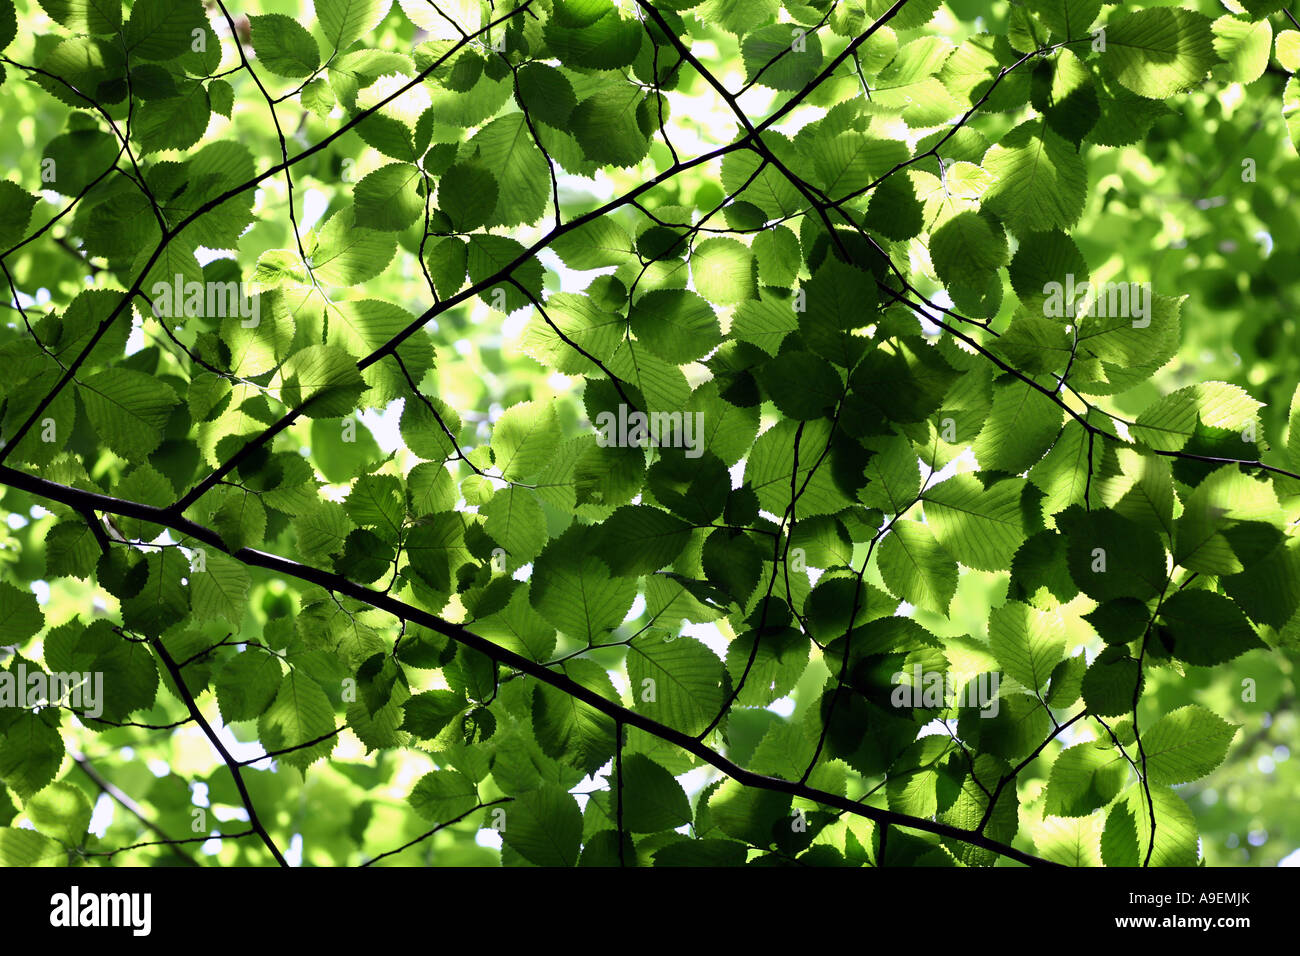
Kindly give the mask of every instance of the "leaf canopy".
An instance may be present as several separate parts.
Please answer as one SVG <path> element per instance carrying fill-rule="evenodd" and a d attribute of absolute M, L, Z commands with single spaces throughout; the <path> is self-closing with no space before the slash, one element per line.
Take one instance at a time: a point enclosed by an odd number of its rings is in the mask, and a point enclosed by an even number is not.
<path fill-rule="evenodd" d="M 1300 171 L 1300 34 L 1279 5 L 1028 0 L 991 10 L 967 2 L 741 2 L 266 0 L 233 17 L 198 0 L 0 2 L 0 111 L 15 122 L 0 190 L 0 255 L 7 307 L 0 338 L 0 864 L 193 863 L 329 865 L 1170 865 L 1280 862 L 1300 841 L 1293 809 L 1297 762 L 1283 757 L 1300 635 L 1300 360 L 1291 308 L 1300 242 L 1287 189 Z M 98 778 L 129 789 L 140 812 L 103 819 Z"/>

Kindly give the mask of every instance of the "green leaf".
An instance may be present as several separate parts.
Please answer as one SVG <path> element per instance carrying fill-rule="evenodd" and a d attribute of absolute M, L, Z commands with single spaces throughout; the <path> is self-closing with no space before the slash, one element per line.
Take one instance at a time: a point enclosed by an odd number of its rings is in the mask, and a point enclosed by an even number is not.
<path fill-rule="evenodd" d="M 305 85 L 300 94 L 300 101 L 305 108 L 322 118 L 328 117 L 336 102 L 334 95 L 326 80 L 318 77 Z M 228 115 L 229 109 L 220 109 L 217 104 L 218 98 L 210 85 L 209 89 L 215 111 Z M 229 95 L 233 102 L 233 90 Z"/>
<path fill-rule="evenodd" d="M 399 426 L 401 435 L 407 447 L 414 455 L 432 461 L 441 462 L 455 454 L 455 447 L 448 431 L 454 436 L 460 429 L 461 423 L 458 414 L 434 395 L 427 404 L 417 398 L 406 400 Z"/>
<path fill-rule="evenodd" d="M 1141 735 L 1146 769 L 1152 782 L 1171 785 L 1191 782 L 1208 774 L 1221 764 L 1238 728 L 1199 705 L 1185 705 L 1165 715 Z"/>
<path fill-rule="evenodd" d="M 917 198 L 911 176 L 891 176 L 872 189 L 866 216 L 863 221 L 864 226 L 895 241 L 905 241 L 912 238 L 922 231 L 924 224 L 922 207 Z"/>
<path fill-rule="evenodd" d="M 1102 5 L 1101 0 L 1028 0 L 1027 5 L 1059 39 L 1071 39 L 1085 36 L 1100 12 Z"/>
<path fill-rule="evenodd" d="M 475 156 L 496 178 L 498 197 L 494 210 L 485 224 L 510 226 L 535 222 L 543 214 L 549 194 L 549 170 L 545 159 L 531 137 L 522 112 L 497 117 L 481 129 L 467 144 L 468 156 Z"/>
<path fill-rule="evenodd" d="M 737 194 L 739 199 L 752 203 L 771 219 L 795 215 L 801 208 L 802 198 L 796 188 L 770 164 L 763 165 L 763 159 L 752 151 L 742 150 L 725 156 L 722 162 L 721 181 L 728 194 Z"/>
<path fill-rule="evenodd" d="M 745 3 L 740 0 L 708 0 L 698 9 L 698 17 L 706 22 L 716 23 L 731 34 L 742 35 L 752 28 L 755 23 L 762 23 L 776 14 L 778 7 L 776 0 L 760 0 L 754 3 Z"/>
<path fill-rule="evenodd" d="M 506 807 L 505 825 L 501 832 L 502 840 L 525 859 L 538 866 L 575 866 L 578 860 L 583 827 L 582 815 L 575 798 L 556 784 L 548 783 L 537 789 L 523 794 Z"/>
<path fill-rule="evenodd" d="M 386 269 L 395 254 L 395 239 L 385 232 L 363 227 L 358 221 L 359 212 L 356 205 L 344 207 L 333 214 L 320 229 L 315 247 L 310 247 L 308 262 L 315 276 L 322 282 L 340 286 L 353 286 L 374 278 Z"/>
<path fill-rule="evenodd" d="M 649 140 L 639 120 L 644 101 L 643 91 L 633 83 L 601 88 L 591 96 L 579 102 L 569 118 L 569 126 L 587 158 L 595 162 L 623 167 L 633 166 L 644 158 L 649 148 Z"/>
<path fill-rule="evenodd" d="M 1087 173 L 1083 160 L 1072 145 L 1046 124 L 1030 120 L 1010 131 L 984 157 L 983 166 L 998 179 L 984 196 L 984 205 L 1006 223 L 1008 228 L 1020 238 L 1030 233 L 1062 229 L 1073 225 L 1082 214 L 1087 196 Z"/>
<path fill-rule="evenodd" d="M 433 739 L 461 713 L 468 707 L 468 702 L 463 696 L 448 690 L 433 690 L 411 696 L 403 704 L 404 716 L 403 729 L 421 739 Z"/>
<path fill-rule="evenodd" d="M 827 469 L 812 467 L 816 459 L 800 453 L 796 462 L 795 447 L 799 424 L 792 420 L 783 420 L 759 436 L 746 463 L 744 479 L 754 490 L 762 507 L 775 514 L 782 514 L 790 504 L 792 474 L 802 493 L 796 505 L 798 517 L 837 513 L 851 503 L 836 484 L 833 474 Z M 806 423 L 798 443 L 800 448 L 826 448 L 830 435 L 830 422 L 822 419 Z"/>
<path fill-rule="evenodd" d="M 1160 8 L 1140 11 L 1126 15 L 1106 28 L 1106 47 L 1101 59 L 1108 72 L 1125 87 L 1138 95 L 1154 99 L 1163 99 L 1196 86 L 1216 60 L 1210 19 L 1202 14 L 1177 8 Z"/>
<path fill-rule="evenodd" d="M 533 725 L 539 744 L 547 755 L 568 763 L 589 775 L 596 772 L 614 753 L 616 727 L 609 716 L 557 689 L 539 683 L 534 690 L 532 708 Z M 564 674 L 608 700 L 614 700 L 618 696 L 606 671 L 592 660 L 576 659 L 564 664 Z"/>
<path fill-rule="evenodd" d="M 1061 433 L 1065 413 L 1059 405 L 1041 391 L 1018 379 L 1004 379 L 994 384 L 993 405 L 985 425 L 973 443 L 972 450 L 982 469 L 1017 474 L 1027 471 L 1053 444 Z"/>
<path fill-rule="evenodd" d="M 405 518 L 405 509 L 401 482 L 391 475 L 366 475 L 357 479 L 344 505 L 347 515 L 360 527 L 376 529 L 381 536 L 394 540 L 400 535 Z"/>
<path fill-rule="evenodd" d="M 43 159 L 51 161 L 48 187 L 66 196 L 75 196 L 85 189 L 109 168 L 116 159 L 119 144 L 111 135 L 99 130 L 88 129 L 70 131 L 49 141 L 44 148 Z M 0 203 L 6 202 L 7 196 L 0 196 Z"/>
<path fill-rule="evenodd" d="M 806 345 L 814 352 L 842 367 L 853 367 L 867 347 L 867 340 L 853 332 L 865 327 L 874 319 L 877 297 L 875 278 L 871 274 L 831 258 L 824 262 L 802 289 L 805 298 L 803 311 L 798 313 L 798 326 Z M 749 303 L 743 303 L 737 313 L 743 311 Z"/>
<path fill-rule="evenodd" d="M 1241 432 L 1256 421 L 1256 412 L 1263 405 L 1237 386 L 1222 382 L 1206 382 L 1185 387 L 1162 397 L 1139 414 L 1132 429 L 1133 437 L 1156 451 L 1177 451 L 1183 448 L 1194 434 L 1197 424 Z"/>
<path fill-rule="evenodd" d="M 402 231 L 424 215 L 425 204 L 418 188 L 423 182 L 419 168 L 403 163 L 392 163 L 370 173 L 357 183 L 355 194 L 355 222 L 358 227 L 383 231 Z"/>
<path fill-rule="evenodd" d="M 24 812 L 41 833 L 53 837 L 67 846 L 80 846 L 87 834 L 92 815 L 91 804 L 82 790 L 68 782 L 56 782 L 37 794 L 24 805 Z"/>
<path fill-rule="evenodd" d="M 215 490 L 212 494 L 213 503 L 221 502 L 212 510 L 211 522 L 214 528 L 221 536 L 228 549 L 233 551 L 263 543 L 267 521 L 266 511 L 257 495 L 235 488 L 223 487 Z"/>
<path fill-rule="evenodd" d="M 801 89 L 817 74 L 822 64 L 822 52 L 820 41 L 815 33 L 785 24 L 773 24 L 745 34 L 740 46 L 748 83 L 757 83 L 775 90 L 794 91 Z"/>
<path fill-rule="evenodd" d="M 1057 296 L 1070 280 L 1066 277 L 1072 276 L 1076 287 L 1089 279 L 1089 270 L 1087 264 L 1073 239 L 1059 230 L 1025 235 L 1010 263 L 1009 273 L 1012 286 L 1028 310 L 1047 314 L 1044 305 L 1051 295 L 1051 283 L 1057 283 Z"/>
<path fill-rule="evenodd" d="M 809 352 L 791 351 L 782 354 L 765 364 L 760 375 L 760 381 L 780 411 L 790 419 L 805 420 L 820 418 L 827 414 L 844 395 L 844 386 L 839 373 L 828 361 Z"/>
<path fill-rule="evenodd" d="M 1103 477 L 1097 487 L 1106 489 L 1106 500 L 1114 500 L 1113 509 L 1130 520 L 1160 534 L 1168 535 L 1173 528 L 1174 492 L 1172 473 L 1169 459 L 1150 453 L 1127 448 L 1119 448 L 1116 457 L 1123 474 Z"/>
<path fill-rule="evenodd" d="M 791 307 L 791 303 L 776 299 L 751 300 L 740 303 L 733 314 L 731 332 L 733 338 L 752 344 L 773 356 L 777 354 L 784 338 L 799 328 L 800 316 Z M 1300 429 L 1296 429 L 1299 437 Z"/>
<path fill-rule="evenodd" d="M 1096 75 L 1100 117 L 1088 136 L 1091 141 L 1102 145 L 1115 146 L 1134 144 L 1143 140 L 1157 119 L 1172 111 L 1163 101 L 1150 99 L 1134 94 L 1113 80 L 1105 80 L 1103 75 Z"/>
<path fill-rule="evenodd" d="M 1300 68 L 1300 31 L 1288 29 L 1277 32 L 1275 44 L 1275 55 L 1279 64 L 1288 71 L 1294 73 Z"/>
<path fill-rule="evenodd" d="M 517 72 L 518 86 L 517 96 L 521 105 L 534 119 L 560 129 L 564 128 L 577 102 L 572 84 L 560 70 L 542 63 L 534 62 L 523 65 Z M 596 224 L 607 220 L 597 219 Z"/>
<path fill-rule="evenodd" d="M 1067 866 L 1084 867 L 1096 867 L 1101 865 L 1100 850 L 1100 839 L 1103 828 L 1101 820 L 1094 816 L 1070 819 L 1051 817 L 1033 821 L 1031 827 L 1038 854 L 1045 859 Z"/>
<path fill-rule="evenodd" d="M 1009 761 L 1015 761 L 1031 752 L 1048 736 L 1052 726 L 1050 716 L 1044 705 L 1035 697 L 1025 694 L 1009 693 L 996 698 L 997 713 L 975 706 L 962 707 L 960 711 L 958 730 L 963 738 L 985 753 L 985 762 L 994 757 Z M 973 788 L 987 801 L 987 797 L 977 788 Z"/>
<path fill-rule="evenodd" d="M 123 602 L 122 609 L 123 620 L 127 627 L 156 638 L 187 615 L 190 609 L 190 590 L 182 583 L 189 570 L 185 558 L 175 548 L 164 548 L 145 556 L 143 563 L 147 570 L 147 577 L 143 588 L 133 597 Z"/>
<path fill-rule="evenodd" d="M 435 823 L 450 820 L 475 807 L 479 801 L 477 789 L 471 780 L 457 770 L 434 770 L 426 774 L 418 781 L 408 797 L 408 801 L 414 810 L 424 819 Z"/>
<path fill-rule="evenodd" d="M 85 580 L 94 569 L 100 553 L 98 545 L 90 528 L 84 521 L 74 520 L 61 522 L 52 527 L 46 538 L 46 573 L 50 576 L 72 576 Z M 0 597 L 0 605 L 4 599 Z"/>
<path fill-rule="evenodd" d="M 407 535 L 404 544 L 413 571 L 425 584 L 442 592 L 448 592 L 454 588 L 450 574 L 471 558 L 465 544 L 465 529 L 469 516 L 454 511 L 431 516 L 415 526 Z"/>
<path fill-rule="evenodd" d="M 1266 69 L 1273 44 L 1272 27 L 1266 19 L 1254 23 L 1229 15 L 1224 15 L 1213 22 L 1212 27 L 1214 35 L 1213 46 L 1219 58 L 1228 61 L 1224 77 L 1234 82 L 1249 84 L 1260 78 Z"/>
<path fill-rule="evenodd" d="M 485 166 L 477 162 L 453 164 L 439 179 L 438 196 L 440 209 L 448 216 L 456 231 L 467 232 L 485 224 L 498 204 L 498 184 L 492 172 Z"/>
<path fill-rule="evenodd" d="M 959 112 L 958 105 L 936 74 L 940 70 L 953 48 L 951 40 L 938 36 L 923 36 L 902 46 L 895 57 L 880 71 L 871 98 L 874 107 L 898 111 L 910 126 L 921 127 L 936 125 Z"/>
<path fill-rule="evenodd" d="M 819 185 L 825 192 L 837 198 L 859 193 L 908 158 L 904 145 L 894 140 L 865 136 L 852 130 L 836 134 L 824 133 L 818 137 L 817 148 L 812 158 Z M 775 186 L 768 184 L 766 191 L 773 194 L 773 199 L 781 195 Z M 925 81 L 937 87 L 937 81 L 930 77 Z M 790 199 L 797 203 L 799 193 Z M 771 215 L 771 209 L 764 209 Z"/>
<path fill-rule="evenodd" d="M 344 51 L 357 40 L 371 33 L 386 16 L 391 5 L 390 0 L 320 0 L 315 7 L 320 26 L 328 42 L 332 44 L 335 51 Z"/>
<path fill-rule="evenodd" d="M 601 17 L 580 27 L 570 27 L 561 23 L 558 17 L 553 19 L 544 27 L 544 38 L 551 52 L 567 65 L 594 70 L 615 70 L 632 64 L 640 50 L 645 32 L 637 21 L 621 19 L 612 5 Z"/>
<path fill-rule="evenodd" d="M 0 4 L 0 50 L 5 49 L 16 38 L 17 32 L 16 11 L 12 2 L 5 4 Z M 120 3 L 115 0 L 110 0 L 117 5 L 120 20 Z"/>
<path fill-rule="evenodd" d="M 1047 530 L 1030 536 L 1017 551 L 1013 559 L 1009 595 L 1016 599 L 1027 601 L 1037 606 L 1051 607 L 1053 602 L 1066 602 L 1074 598 L 1079 592 L 1069 575 L 1066 560 L 1065 537 Z M 1043 595 L 1044 589 L 1050 597 Z"/>
<path fill-rule="evenodd" d="M 312 75 L 320 65 L 319 51 L 315 39 L 293 18 L 279 14 L 250 17 L 252 43 L 259 62 L 272 72 L 280 76 L 296 78 Z"/>
<path fill-rule="evenodd" d="M 760 415 L 758 407 L 738 407 L 722 398 L 715 382 L 710 381 L 701 385 L 692 392 L 687 404 L 687 412 L 703 416 L 703 449 L 716 456 L 727 466 L 735 465 L 750 448 L 759 429 Z"/>
<path fill-rule="evenodd" d="M 551 248 L 573 269 L 592 269 L 610 265 L 620 265 L 635 254 L 635 247 L 628 233 L 616 223 L 606 218 L 597 218 L 558 237 Z"/>
<path fill-rule="evenodd" d="M 664 360 L 677 365 L 702 358 L 722 340 L 718 320 L 711 305 L 695 293 L 679 289 L 660 289 L 643 294 L 631 307 L 629 321 L 636 336 Z"/>
<path fill-rule="evenodd" d="M 1293 76 L 1288 81 L 1282 96 L 1282 112 L 1286 122 L 1289 137 L 1295 150 L 1300 151 L 1300 78 Z"/>
<path fill-rule="evenodd" d="M 790 812 L 791 798 L 789 794 L 746 787 L 728 778 L 709 798 L 708 811 L 712 821 L 724 834 L 761 848 L 769 848 L 778 838 L 778 827 L 790 832 L 792 816 Z"/>
<path fill-rule="evenodd" d="M 526 402 L 508 408 L 494 426 L 492 434 L 492 449 L 495 460 L 503 476 L 509 479 L 527 479 L 535 477 L 556 452 L 561 436 L 559 422 L 553 405 L 536 402 Z"/>
<path fill-rule="evenodd" d="M 292 409 L 305 406 L 304 413 L 311 418 L 338 418 L 351 412 L 367 387 L 353 358 L 346 352 L 334 346 L 314 345 L 294 353 L 278 374 L 281 400 Z"/>
<path fill-rule="evenodd" d="M 1029 72 L 1021 70 L 1008 71 L 999 81 L 999 73 L 1016 62 L 1020 55 L 1010 44 L 1005 36 L 980 33 L 965 39 L 943 65 L 940 76 L 948 91 L 966 105 L 975 106 L 992 111 L 1010 111 L 1025 105 L 1029 99 Z"/>
<path fill-rule="evenodd" d="M 1117 748 L 1103 749 L 1092 743 L 1081 743 L 1068 748 L 1059 754 L 1052 766 L 1044 801 L 1044 813 L 1066 817 L 1081 817 L 1109 804 L 1120 792 L 1128 778 L 1129 766 Z M 1103 853 L 1106 848 L 1103 835 Z"/>
<path fill-rule="evenodd" d="M 904 339 L 889 351 L 876 349 L 868 353 L 851 375 L 850 384 L 864 407 L 861 411 L 872 416 L 865 424 L 876 423 L 877 433 L 886 432 L 888 422 L 918 422 L 936 412 L 948 392 L 960 375 L 935 348 Z"/>
<path fill-rule="evenodd" d="M 937 540 L 929 527 L 916 521 L 897 520 L 881 544 L 878 559 L 880 571 L 886 586 L 898 597 L 924 609 L 947 615 L 958 581 L 957 564 Z"/>
<path fill-rule="evenodd" d="M 685 547 L 689 539 L 691 526 L 672 514 L 648 505 L 630 505 L 619 508 L 600 526 L 595 553 L 608 565 L 611 574 L 618 576 L 635 576 L 653 572 L 671 563 Z"/>
<path fill-rule="evenodd" d="M 1005 605 L 992 611 L 989 620 L 989 635 L 992 652 L 1007 675 L 1035 692 L 1041 689 L 1062 657 L 1065 649 L 1063 625 L 1059 612 L 1042 611 L 1017 601 L 1008 601 Z"/>
<path fill-rule="evenodd" d="M 525 591 L 521 589 L 514 592 L 504 608 L 476 625 L 482 635 L 535 660 L 545 660 L 551 658 L 556 642 L 556 631 L 531 606 Z"/>
<path fill-rule="evenodd" d="M 1100 653 L 1085 673 L 1082 684 L 1082 695 L 1089 712 L 1102 717 L 1114 716 L 1132 711 L 1135 699 L 1135 692 L 1141 681 L 1141 670 L 1137 660 L 1129 655 L 1126 647 L 1109 647 Z"/>
<path fill-rule="evenodd" d="M 1137 841 L 1137 828 L 1133 812 L 1127 804 L 1121 801 L 1109 810 L 1101 839 L 1101 852 L 1104 865 L 1110 867 L 1135 867 L 1139 865 L 1139 859 Z"/>
<path fill-rule="evenodd" d="M 68 865 L 68 851 L 63 845 L 31 829 L 3 827 L 0 830 L 0 865 L 8 867 L 43 867 Z"/>
<path fill-rule="evenodd" d="M 7 180 L 0 180 L 0 245 L 6 248 L 17 243 L 23 239 L 37 198 L 16 184 Z"/>
<path fill-rule="evenodd" d="M 279 660 L 275 655 L 256 649 L 250 649 L 228 659 L 215 675 L 214 685 L 223 722 L 227 724 L 237 721 L 258 718 L 270 707 L 280 689 L 282 674 Z"/>
<path fill-rule="evenodd" d="M 1082 679 L 1086 671 L 1086 657 L 1081 653 L 1072 657 L 1068 657 L 1056 666 L 1050 678 L 1047 693 L 1044 698 L 1049 707 L 1066 707 L 1077 701 L 1081 695 Z"/>
<path fill-rule="evenodd" d="M 1005 235 L 996 222 L 975 212 L 966 211 L 947 220 L 931 236 L 930 253 L 938 278 L 946 284 L 956 284 L 979 288 L 986 286 L 995 271 L 1009 262 L 1009 253 Z"/>
<path fill-rule="evenodd" d="M 34 636 L 45 626 L 45 618 L 33 593 L 21 590 L 9 582 L 0 582 L 0 642 L 6 645 L 21 645 Z"/>
<path fill-rule="evenodd" d="M 701 733 L 717 715 L 724 701 L 724 670 L 722 662 L 706 646 L 691 638 L 666 636 L 650 632 L 634 640 L 628 651 L 627 665 L 634 705 L 637 710 L 658 721 L 690 735 Z"/>
<path fill-rule="evenodd" d="M 704 298 L 717 305 L 732 305 L 757 297 L 756 268 L 752 251 L 736 239 L 714 238 L 705 240 L 696 246 L 691 255 L 691 275 L 696 289 Z"/>
<path fill-rule="evenodd" d="M 744 843 L 720 839 L 694 839 L 680 841 L 660 848 L 653 856 L 655 866 L 663 867 L 686 866 L 724 867 L 738 867 L 744 864 L 748 848 Z"/>
<path fill-rule="evenodd" d="M 1100 314 L 1090 314 L 1079 319 L 1077 354 L 1085 358 L 1092 357 L 1100 361 L 1100 372 L 1086 373 L 1096 366 L 1088 362 L 1080 366 L 1073 382 L 1080 392 L 1095 394 L 1108 394 L 1123 390 L 1152 376 L 1177 353 L 1180 336 L 1180 317 L 1183 298 L 1144 295 L 1140 286 L 1120 283 L 1106 291 L 1104 308 L 1099 294 L 1092 310 Z M 1126 308 L 1124 304 L 1125 291 L 1130 305 Z"/>
<path fill-rule="evenodd" d="M 633 753 L 623 757 L 621 785 L 623 792 L 623 822 L 627 830 L 636 833 L 648 833 L 672 829 L 691 823 L 693 816 L 685 791 L 669 772 L 643 754 Z"/>
<path fill-rule="evenodd" d="M 486 505 L 480 506 L 479 513 L 485 517 L 484 529 L 506 552 L 508 568 L 521 565 L 533 559 L 544 547 L 548 539 L 545 514 L 533 491 L 517 486 L 510 486 L 497 491 Z"/>
<path fill-rule="evenodd" d="M 704 573 L 709 582 L 723 589 L 742 605 L 752 593 L 757 584 L 761 573 L 763 560 L 759 548 L 745 535 L 733 536 L 722 528 L 710 534 L 704 545 L 702 553 L 702 565 Z"/>
<path fill-rule="evenodd" d="M 134 128 L 145 153 L 163 150 L 185 150 L 198 142 L 208 128 L 208 121 L 212 116 L 212 105 L 208 100 L 208 91 L 199 83 L 188 83 L 180 95 L 158 100 L 148 100 L 142 106 Z M 161 276 L 169 276 L 165 271 Z"/>
<path fill-rule="evenodd" d="M 611 577 L 609 566 L 591 551 L 590 536 L 583 527 L 575 525 L 558 538 L 554 538 L 538 557 L 534 565 L 530 587 L 530 601 L 533 607 L 565 634 L 576 639 L 596 641 L 608 630 L 618 626 L 631 608 L 636 592 L 635 583 L 632 579 Z"/>
<path fill-rule="evenodd" d="M 155 702 L 159 679 L 157 668 L 147 644 L 125 642 L 108 621 L 100 619 L 83 629 L 76 620 L 51 631 L 45 638 L 44 655 L 51 672 L 101 676 L 88 678 L 82 689 L 80 706 L 74 708 L 79 714 L 96 715 L 85 720 L 92 729 L 103 730 L 107 725 L 95 722 L 96 717 L 111 722 L 119 722 L 135 711 L 150 708 Z M 133 606 L 132 601 L 124 603 L 124 618 Z M 105 689 L 102 693 L 97 690 L 97 684 L 101 679 Z"/>
<path fill-rule="evenodd" d="M 1104 642 L 1111 645 L 1127 644 L 1142 637 L 1151 621 L 1151 612 L 1145 603 L 1133 597 L 1121 597 L 1101 603 L 1096 609 L 1083 617 L 1090 622 Z"/>
<path fill-rule="evenodd" d="M 337 741 L 337 735 L 325 737 L 335 729 L 333 707 L 319 683 L 301 671 L 292 670 L 283 676 L 274 701 L 258 718 L 258 738 L 267 751 L 280 751 L 289 748 L 299 748 L 278 756 L 277 760 L 303 771 L 316 761 L 329 756 Z M 324 736 L 324 741 L 304 746 Z"/>
<path fill-rule="evenodd" d="M 920 739 L 909 746 L 896 762 L 886 785 L 886 792 L 890 809 L 898 812 L 924 816 L 936 813 L 938 809 L 938 788 L 940 777 L 934 765 L 948 751 L 948 745 L 937 736 L 928 736 Z"/>
<path fill-rule="evenodd" d="M 194 38 L 192 31 L 201 29 L 207 22 L 200 0 L 139 0 L 132 7 L 130 16 L 123 29 L 123 45 L 131 59 L 158 60 L 169 60 L 190 50 Z"/>
<path fill-rule="evenodd" d="M 741 688 L 735 702 L 742 707 L 764 707 L 790 693 L 808 666 L 810 641 L 794 628 L 769 628 L 762 631 L 747 631 L 728 644 L 726 665 L 733 682 Z"/>
<path fill-rule="evenodd" d="M 536 258 L 529 258 L 523 246 L 515 239 L 475 232 L 469 237 L 466 264 L 470 280 L 475 283 L 490 281 L 499 283 L 483 296 L 494 309 L 510 312 L 534 302 L 541 298 L 543 270 Z M 508 274 L 513 282 L 504 278 Z"/>
<path fill-rule="evenodd" d="M 202 571 L 194 564 L 189 574 L 192 610 L 199 621 L 224 621 L 236 630 L 240 629 L 247 608 L 250 580 L 247 570 L 236 560 L 218 551 L 208 549 L 204 554 Z"/>
<path fill-rule="evenodd" d="M 122 23 L 122 0 L 40 0 L 41 6 L 51 18 L 75 33 L 86 33 L 100 35 L 116 34 Z"/>
<path fill-rule="evenodd" d="M 1099 602 L 1128 597 L 1144 601 L 1163 592 L 1167 580 L 1165 551 L 1156 534 L 1139 526 L 1111 510 L 1085 511 L 1076 505 L 1057 517 L 1057 525 L 1068 537 L 1068 564 L 1072 578 L 1080 589 Z"/>
<path fill-rule="evenodd" d="M 10 721 L 0 737 L 0 779 L 22 799 L 27 800 L 53 780 L 64 757 L 65 749 L 60 733 L 41 716 L 29 711 L 23 711 Z"/>
<path fill-rule="evenodd" d="M 1026 483 L 1021 479 L 1005 479 L 993 482 L 987 488 L 971 474 L 961 474 L 940 483 L 924 493 L 926 519 L 940 544 L 959 562 L 969 567 L 989 571 L 1009 566 L 1012 557 L 1024 538 L 1024 521 L 1020 501 Z"/>
<path fill-rule="evenodd" d="M 1052 66 L 1039 68 L 1034 79 L 1032 98 L 1035 107 L 1041 110 L 1048 124 L 1070 142 L 1079 145 L 1100 119 L 1100 106 L 1094 76 L 1075 53 L 1063 49 Z"/>
<path fill-rule="evenodd" d="M 1191 664 L 1209 667 L 1224 663 L 1251 649 L 1264 647 L 1245 616 L 1235 603 L 1224 596 L 1201 590 L 1184 590 L 1171 595 L 1161 606 L 1160 619 L 1170 638 L 1170 652 L 1176 657 Z"/>
<path fill-rule="evenodd" d="M 873 438 L 866 443 L 874 452 L 865 470 L 868 484 L 860 493 L 860 501 L 887 513 L 901 515 L 911 507 L 921 491 L 921 481 L 916 450 L 911 442 L 900 436 L 893 435 L 882 438 Z"/>

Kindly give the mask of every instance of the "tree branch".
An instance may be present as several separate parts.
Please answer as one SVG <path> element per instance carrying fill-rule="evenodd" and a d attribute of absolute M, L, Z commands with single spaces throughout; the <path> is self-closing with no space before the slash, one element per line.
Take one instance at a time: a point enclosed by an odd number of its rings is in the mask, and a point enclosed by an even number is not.
<path fill-rule="evenodd" d="M 288 867 L 287 862 L 260 821 L 255 806 L 243 780 L 239 764 L 229 752 L 211 726 L 203 716 L 192 694 L 188 688 L 181 670 L 160 640 L 155 638 L 150 643 L 171 676 L 178 692 L 193 718 L 197 722 L 232 775 L 241 800 L 248 814 L 250 824 L 280 867 Z M 0 466 L 5 471 L 9 471 L 8 467 Z"/>
<path fill-rule="evenodd" d="M 337 575 L 276 555 L 245 547 L 232 552 L 217 532 L 165 509 L 73 488 L 0 465 L 0 483 L 75 507 L 85 507 L 161 524 L 228 554 L 247 565 L 290 576 L 352 598 L 400 618 L 430 628 L 502 664 L 545 683 L 623 724 L 636 727 L 701 759 L 744 786 L 797 796 L 876 821 L 927 832 L 975 845 L 1028 865 L 1059 865 L 969 830 L 887 809 L 861 805 L 845 797 L 797 782 L 760 774 L 740 766 L 693 737 L 610 700 L 569 678 L 435 615 Z M 159 641 L 153 643 L 193 715 L 233 773 L 253 825 L 282 866 L 286 864 L 258 821 L 236 764 L 202 716 L 177 667 Z"/>
<path fill-rule="evenodd" d="M 101 775 L 84 755 L 73 751 L 69 751 L 72 760 L 98 788 L 138 819 L 145 828 L 159 837 L 158 845 L 167 845 L 173 854 L 183 861 L 186 866 L 198 866 L 202 865 L 177 847 L 178 841 L 171 838 L 156 824 L 145 816 L 134 800 Z"/>

